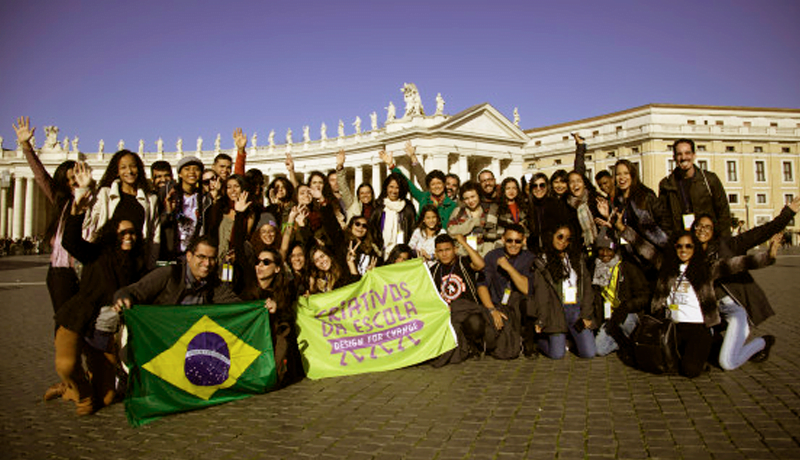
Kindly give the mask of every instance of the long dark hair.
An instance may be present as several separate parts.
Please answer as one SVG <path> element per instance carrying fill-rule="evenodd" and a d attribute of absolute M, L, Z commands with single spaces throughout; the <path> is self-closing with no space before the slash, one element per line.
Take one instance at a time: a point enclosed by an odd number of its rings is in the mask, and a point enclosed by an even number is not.
<path fill-rule="evenodd" d="M 365 227 L 366 231 L 364 237 L 359 240 L 352 232 L 353 227 L 357 219 L 364 219 L 365 225 L 369 225 L 369 220 L 362 216 L 353 216 L 347 224 L 344 231 L 345 239 L 345 243 L 349 244 L 352 241 L 360 241 L 359 249 L 365 254 L 374 256 L 378 256 L 377 252 L 374 246 L 374 240 L 371 232 L 368 226 Z"/>
<path fill-rule="evenodd" d="M 409 189 L 408 184 L 404 177 L 392 171 L 384 180 L 382 184 L 382 188 L 381 193 L 377 200 L 379 204 L 382 204 L 385 197 L 387 197 L 387 191 L 389 183 L 393 180 L 398 184 L 399 190 L 399 199 L 404 201 L 407 197 L 408 191 Z"/>
<path fill-rule="evenodd" d="M 271 298 L 276 302 L 278 311 L 289 310 L 292 306 L 294 298 L 292 291 L 290 280 L 290 275 L 286 273 L 283 263 L 283 259 L 279 250 L 268 248 L 264 248 L 256 253 L 257 261 L 263 253 L 269 253 L 272 257 L 276 265 L 280 270 L 275 274 L 270 286 L 269 290 L 272 294 Z M 257 294 L 260 289 L 257 282 L 252 285 L 253 294 Z M 255 269 L 248 267 L 248 269 Z"/>
<path fill-rule="evenodd" d="M 549 181 L 549 188 L 548 193 L 552 196 L 557 198 L 561 198 L 562 196 L 557 195 L 552 186 L 552 183 L 557 180 L 560 180 L 568 184 L 568 175 L 566 171 L 562 169 L 559 169 L 552 174 Z M 568 194 L 568 190 L 564 192 L 564 195 Z"/>
<path fill-rule="evenodd" d="M 434 235 L 438 234 L 442 227 L 441 217 L 439 215 L 437 206 L 432 204 L 426 204 L 420 211 L 418 220 L 416 226 L 427 238 L 425 222 L 425 217 L 428 212 L 433 212 L 437 217 L 437 225 L 433 228 Z"/>
<path fill-rule="evenodd" d="M 120 150 L 114 154 L 109 162 L 108 166 L 98 185 L 98 188 L 106 187 L 110 187 L 113 182 L 119 178 L 119 163 L 123 157 L 130 155 L 133 157 L 137 168 L 137 177 L 135 185 L 137 190 L 142 190 L 148 194 L 151 192 L 150 185 L 146 177 L 146 172 L 144 164 L 138 154 L 128 150 Z"/>
<path fill-rule="evenodd" d="M 47 225 L 44 237 L 44 240 L 49 243 L 49 241 L 57 231 L 60 220 L 65 207 L 71 203 L 73 198 L 73 193 L 70 186 L 67 173 L 75 168 L 76 162 L 72 160 L 67 160 L 58 166 L 53 176 L 53 186 L 55 194 L 55 208 Z"/>
<path fill-rule="evenodd" d="M 677 276 L 680 271 L 680 266 L 682 263 L 678 257 L 675 245 L 682 237 L 686 236 L 690 237 L 694 246 L 694 251 L 686 270 L 686 278 L 692 281 L 692 286 L 699 286 L 711 282 L 711 274 L 710 267 L 707 261 L 706 253 L 694 232 L 682 230 L 672 237 L 669 243 L 663 252 L 664 256 L 659 274 L 659 278 L 666 279 L 673 276 Z"/>
<path fill-rule="evenodd" d="M 524 209 L 527 200 L 525 194 L 516 178 L 512 177 L 507 177 L 501 182 L 500 189 L 500 195 L 499 214 L 509 210 L 509 202 L 505 192 L 505 188 L 509 183 L 513 183 L 517 186 L 518 192 L 515 202 L 520 210 Z"/>
<path fill-rule="evenodd" d="M 565 252 L 569 259 L 570 265 L 579 275 L 581 271 L 579 268 L 581 263 L 580 244 L 576 244 L 576 236 L 572 227 L 567 224 L 559 224 L 556 228 L 546 231 L 543 236 L 544 253 L 546 258 L 546 268 L 555 282 L 560 282 L 568 277 L 562 259 L 561 254 L 557 252 L 553 244 L 553 239 L 556 233 L 562 229 L 566 229 L 570 231 L 571 240 Z"/>
<path fill-rule="evenodd" d="M 117 232 L 121 222 L 131 220 L 114 217 L 106 222 L 99 231 L 99 236 L 97 242 L 102 245 L 104 251 L 108 251 L 114 255 L 114 261 L 118 264 L 114 268 L 114 273 L 117 277 L 119 287 L 123 287 L 136 281 L 144 274 L 144 245 L 143 238 L 141 233 L 137 233 L 136 240 L 132 249 L 128 251 L 122 251 L 120 247 L 120 243 Z"/>
<path fill-rule="evenodd" d="M 327 247 L 320 245 L 315 245 L 307 252 L 306 259 L 306 264 L 308 268 L 309 282 L 309 289 L 312 294 L 319 292 L 316 283 L 311 283 L 310 278 L 318 279 L 325 277 L 327 281 L 326 287 L 331 291 L 338 280 L 342 277 L 343 271 L 337 262 L 335 256 Z M 319 251 L 329 257 L 331 265 L 328 272 L 323 272 L 317 268 L 313 258 L 316 251 Z"/>
<path fill-rule="evenodd" d="M 272 180 L 267 189 L 267 197 L 269 197 L 269 191 L 273 189 L 279 182 L 283 183 L 283 186 L 286 191 L 286 195 L 281 202 L 281 204 L 289 203 L 293 201 L 295 189 L 291 182 L 285 177 L 279 176 Z M 276 203 L 269 203 L 272 204 L 278 204 Z"/>
<path fill-rule="evenodd" d="M 642 207 L 649 188 L 642 183 L 636 165 L 626 159 L 619 159 L 614 166 L 614 182 L 616 187 L 616 170 L 621 165 L 627 166 L 630 176 L 630 188 L 629 199 L 635 203 L 637 207 Z M 622 191 L 618 188 L 616 188 L 616 195 L 618 197 L 623 197 Z"/>
<path fill-rule="evenodd" d="M 242 176 L 237 174 L 233 174 L 223 183 L 224 188 L 221 192 L 224 198 L 222 201 L 222 213 L 227 214 L 233 207 L 233 200 L 230 199 L 227 194 L 227 183 L 233 180 L 239 184 L 241 192 L 247 192 L 247 183 L 246 179 Z M 252 208 L 252 204 L 247 210 L 248 214 Z M 248 196 L 248 201 L 252 201 L 252 196 Z"/>

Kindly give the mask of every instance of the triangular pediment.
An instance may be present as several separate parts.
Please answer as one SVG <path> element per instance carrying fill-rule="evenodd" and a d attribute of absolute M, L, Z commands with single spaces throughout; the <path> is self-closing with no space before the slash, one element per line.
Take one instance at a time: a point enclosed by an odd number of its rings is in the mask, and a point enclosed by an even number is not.
<path fill-rule="evenodd" d="M 481 136 L 496 138 L 505 138 L 518 141 L 528 141 L 529 137 L 518 127 L 513 124 L 509 119 L 488 103 L 484 103 L 467 109 L 453 116 L 435 128 L 438 130 L 453 132 L 466 135 Z"/>

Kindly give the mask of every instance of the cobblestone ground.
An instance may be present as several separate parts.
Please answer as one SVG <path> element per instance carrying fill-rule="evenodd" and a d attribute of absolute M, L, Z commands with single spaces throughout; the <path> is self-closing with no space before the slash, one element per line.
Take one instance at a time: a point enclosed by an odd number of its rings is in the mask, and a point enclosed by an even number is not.
<path fill-rule="evenodd" d="M 379 459 L 536 458 L 800 458 L 800 385 L 797 381 L 800 359 L 800 310 L 800 256 L 780 257 L 776 265 L 755 274 L 779 314 L 762 325 L 754 334 L 772 333 L 779 338 L 768 363 L 748 363 L 733 373 L 716 368 L 694 380 L 649 375 L 622 365 L 615 356 L 585 361 L 572 356 L 557 362 L 546 359 L 503 361 L 488 359 L 437 369 L 419 367 L 377 374 L 303 382 L 284 390 L 196 412 L 174 415 L 138 429 L 129 428 L 120 403 L 89 417 L 77 418 L 72 405 L 63 401 L 41 402 L 43 391 L 56 380 L 53 364 L 51 307 L 44 283 L 46 257 L 0 258 L 0 347 L 3 351 L 0 378 L 0 458 L 151 458 L 166 459 L 215 458 L 375 458 Z"/>

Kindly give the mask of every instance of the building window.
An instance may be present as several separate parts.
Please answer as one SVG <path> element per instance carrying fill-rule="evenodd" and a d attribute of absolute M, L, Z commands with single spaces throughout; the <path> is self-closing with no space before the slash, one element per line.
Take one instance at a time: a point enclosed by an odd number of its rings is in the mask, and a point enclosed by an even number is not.
<path fill-rule="evenodd" d="M 752 123 L 748 121 L 743 122 L 743 124 L 745 127 L 751 127 L 752 125 Z"/>
<path fill-rule="evenodd" d="M 586 171 L 586 177 L 590 178 L 590 180 L 594 177 L 593 174 L 593 168 L 587 168 Z"/>
<path fill-rule="evenodd" d="M 782 147 L 782 153 L 790 153 L 790 148 L 788 147 Z"/>
<path fill-rule="evenodd" d="M 735 161 L 728 161 L 726 162 L 727 170 L 727 180 L 730 182 L 737 182 L 738 180 L 737 170 L 736 163 Z"/>
<path fill-rule="evenodd" d="M 632 147 L 632 154 L 639 154 L 640 152 L 640 151 L 639 147 Z"/>
<path fill-rule="evenodd" d="M 599 130 L 596 130 L 592 132 L 592 136 L 594 137 L 599 135 L 600 134 Z"/>
<path fill-rule="evenodd" d="M 735 152 L 735 147 L 733 146 L 726 146 L 725 149 L 726 152 Z"/>
<path fill-rule="evenodd" d="M 542 145 L 542 141 L 536 141 L 535 144 L 535 146 L 540 146 Z"/>
<path fill-rule="evenodd" d="M 563 136 L 562 139 L 562 141 L 567 141 L 569 140 L 569 136 Z"/>
<path fill-rule="evenodd" d="M 708 169 L 708 161 L 706 160 L 698 160 L 698 165 L 700 168 L 701 169 L 707 171 Z"/>
<path fill-rule="evenodd" d="M 687 123 L 689 125 L 695 125 L 696 123 L 696 121 L 694 120 L 688 120 Z"/>
<path fill-rule="evenodd" d="M 792 182 L 794 181 L 793 176 L 793 167 L 792 163 L 788 161 L 784 161 L 782 164 L 783 177 L 783 181 L 786 182 Z"/>
<path fill-rule="evenodd" d="M 623 126 L 619 125 L 621 126 L 617 126 L 616 129 L 616 131 L 619 132 L 623 130 Z"/>
<path fill-rule="evenodd" d="M 717 120 L 715 124 L 718 126 L 723 126 L 724 124 L 725 123 L 721 120 Z"/>
<path fill-rule="evenodd" d="M 771 127 L 777 128 L 778 127 L 778 123 L 776 122 L 771 122 L 770 124 L 770 128 Z"/>
<path fill-rule="evenodd" d="M 792 194 L 785 194 L 784 196 L 785 204 L 790 204 L 794 199 L 794 195 Z"/>
<path fill-rule="evenodd" d="M 561 165 L 562 161 L 561 159 L 558 159 L 554 160 L 554 165 Z"/>
<path fill-rule="evenodd" d="M 728 199 L 730 204 L 738 204 L 739 200 L 738 199 L 738 194 L 734 193 L 728 195 Z"/>
<path fill-rule="evenodd" d="M 612 152 L 608 152 L 607 157 L 610 158 L 614 158 L 616 155 L 615 151 L 610 151 Z"/>
<path fill-rule="evenodd" d="M 759 146 L 755 146 L 754 148 L 754 152 L 757 153 L 763 153 L 763 147 Z"/>
<path fill-rule="evenodd" d="M 591 161 L 593 160 L 593 156 L 591 155 L 586 155 L 585 160 L 587 161 Z"/>
<path fill-rule="evenodd" d="M 705 152 L 706 150 L 706 145 L 697 145 L 697 151 Z"/>
<path fill-rule="evenodd" d="M 756 203 L 759 204 L 766 204 L 767 202 L 767 198 L 766 194 L 760 193 L 758 194 L 756 194 Z"/>
<path fill-rule="evenodd" d="M 765 162 L 761 160 L 757 160 L 755 163 L 755 169 L 756 181 L 761 182 L 766 182 Z"/>

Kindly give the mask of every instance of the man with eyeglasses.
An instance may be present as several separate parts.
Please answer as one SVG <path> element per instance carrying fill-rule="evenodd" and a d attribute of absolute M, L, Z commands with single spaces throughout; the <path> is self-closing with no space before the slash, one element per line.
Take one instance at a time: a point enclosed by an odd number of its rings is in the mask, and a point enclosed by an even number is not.
<path fill-rule="evenodd" d="M 117 291 L 114 296 L 116 309 L 130 308 L 134 304 L 163 305 L 190 305 L 240 303 L 240 298 L 232 291 L 228 283 L 222 283 L 216 274 L 217 258 L 217 249 L 208 236 L 201 236 L 191 242 L 186 251 L 186 262 L 175 265 L 157 268 L 135 283 Z"/>
<path fill-rule="evenodd" d="M 478 176 L 478 179 L 481 191 L 481 205 L 485 212 L 487 212 L 492 204 L 500 204 L 500 192 L 493 172 L 487 169 L 480 172 Z"/>
<path fill-rule="evenodd" d="M 534 254 L 523 248 L 525 240 L 524 229 L 520 224 L 512 224 L 507 226 L 502 238 L 503 246 L 487 253 L 485 257 L 484 279 L 478 283 L 478 295 L 483 306 L 490 311 L 495 331 L 494 335 L 486 333 L 487 352 L 496 358 L 513 359 L 519 355 L 521 336 L 521 322 L 527 322 L 528 298 L 533 275 L 531 270 L 534 260 Z M 525 347 L 526 356 L 533 355 L 533 324 L 530 320 Z"/>

